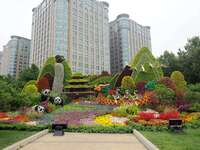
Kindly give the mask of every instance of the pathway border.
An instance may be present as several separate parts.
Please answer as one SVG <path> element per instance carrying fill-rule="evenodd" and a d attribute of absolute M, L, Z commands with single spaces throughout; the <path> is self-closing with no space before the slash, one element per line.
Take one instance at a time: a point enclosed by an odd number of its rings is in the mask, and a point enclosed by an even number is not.
<path fill-rule="evenodd" d="M 133 133 L 138 140 L 149 150 L 159 150 L 159 148 L 157 147 L 146 138 L 138 131 L 135 129 L 134 128 Z"/>
<path fill-rule="evenodd" d="M 29 137 L 20 141 L 5 148 L 2 150 L 17 150 L 23 147 L 32 142 L 45 135 L 49 133 L 48 129 L 46 129 Z"/>

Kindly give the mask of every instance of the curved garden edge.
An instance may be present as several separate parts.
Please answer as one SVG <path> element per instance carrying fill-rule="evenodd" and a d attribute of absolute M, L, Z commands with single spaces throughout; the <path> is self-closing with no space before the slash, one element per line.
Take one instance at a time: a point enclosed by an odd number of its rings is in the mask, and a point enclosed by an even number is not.
<path fill-rule="evenodd" d="M 135 129 L 139 131 L 169 131 L 168 127 L 166 126 L 146 126 L 134 123 L 129 123 L 129 125 L 125 126 L 70 126 L 64 130 L 66 131 L 64 132 L 73 132 L 92 133 L 132 133 L 132 130 Z M 34 131 L 43 131 L 41 130 L 49 129 L 50 133 L 52 130 L 51 125 L 41 125 L 33 126 L 22 124 L 0 124 L 0 130 L 15 130 Z M 192 129 L 200 128 L 200 121 L 193 123 L 187 123 L 183 125 L 184 130 L 185 129 L 194 128 Z"/>
<path fill-rule="evenodd" d="M 133 132 L 133 133 L 135 136 L 140 142 L 141 143 L 149 150 L 158 150 L 160 149 L 156 146 L 146 138 L 138 131 L 134 129 Z"/>

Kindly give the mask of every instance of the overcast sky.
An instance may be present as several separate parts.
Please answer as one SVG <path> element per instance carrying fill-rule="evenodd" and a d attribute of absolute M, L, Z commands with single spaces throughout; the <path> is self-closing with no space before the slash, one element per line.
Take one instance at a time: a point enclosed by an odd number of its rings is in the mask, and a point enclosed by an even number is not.
<path fill-rule="evenodd" d="M 165 50 L 176 52 L 179 48 L 183 48 L 188 39 L 196 35 L 199 36 L 200 32 L 200 0 L 104 0 L 110 3 L 110 7 L 109 11 L 110 21 L 114 20 L 118 14 L 123 13 L 128 13 L 132 19 L 139 23 L 139 24 L 151 26 L 152 47 L 154 55 L 159 56 Z M 31 37 L 32 10 L 32 8 L 37 6 L 43 0 L 0 0 L 0 52 L 3 48 L 3 46 L 7 43 L 11 35 L 15 35 L 22 36 L 29 38 Z"/>

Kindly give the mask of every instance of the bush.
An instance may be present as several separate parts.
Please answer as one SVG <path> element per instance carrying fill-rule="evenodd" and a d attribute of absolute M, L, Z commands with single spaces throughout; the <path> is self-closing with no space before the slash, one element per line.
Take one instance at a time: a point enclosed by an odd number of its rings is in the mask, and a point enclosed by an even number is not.
<path fill-rule="evenodd" d="M 38 89 L 37 89 L 36 85 L 32 85 L 34 84 L 30 85 L 32 84 L 25 86 L 23 90 L 22 89 L 22 93 L 31 94 L 37 94 L 38 93 Z"/>
<path fill-rule="evenodd" d="M 200 83 L 196 83 L 198 84 L 192 84 L 188 86 L 189 90 L 193 92 L 200 92 Z"/>
<path fill-rule="evenodd" d="M 28 131 L 39 131 L 50 128 L 48 125 L 41 125 L 33 126 L 22 124 L 0 124 L 0 130 L 13 130 Z"/>
<path fill-rule="evenodd" d="M 185 95 L 184 99 L 191 103 L 200 103 L 200 92 L 193 92 L 188 90 Z"/>
<path fill-rule="evenodd" d="M 135 83 L 132 77 L 130 76 L 125 76 L 122 80 L 121 87 L 125 89 L 127 89 L 132 93 L 136 87 Z"/>
<path fill-rule="evenodd" d="M 189 111 L 195 112 L 199 112 L 200 110 L 200 103 L 196 103 L 192 104 L 192 105 L 189 109 Z"/>
<path fill-rule="evenodd" d="M 112 78 L 112 76 L 104 76 L 100 77 L 90 83 L 92 85 L 96 85 L 94 86 L 101 84 L 109 84 Z"/>
<path fill-rule="evenodd" d="M 145 89 L 150 90 L 154 90 L 156 87 L 156 83 L 157 85 L 156 81 L 150 81 L 145 85 Z"/>
<path fill-rule="evenodd" d="M 161 85 L 157 85 L 155 90 L 157 97 L 158 98 L 160 103 L 165 104 L 171 104 L 175 103 L 175 93 L 172 89 L 165 87 L 167 86 Z"/>
<path fill-rule="evenodd" d="M 143 95 L 145 91 L 145 86 L 147 82 L 145 81 L 140 81 L 136 83 L 136 89 L 138 94 L 142 94 Z"/>
<path fill-rule="evenodd" d="M 167 87 L 175 91 L 176 89 L 176 84 L 175 83 L 171 78 L 167 77 L 162 77 L 159 81 L 158 79 L 158 83 L 161 84 L 165 85 Z"/>
<path fill-rule="evenodd" d="M 176 71 L 172 72 L 170 79 L 171 78 L 175 83 L 176 87 L 176 91 L 179 92 L 185 92 L 187 88 L 187 86 L 186 88 L 187 83 L 184 78 L 184 75 L 179 71 Z"/>
<path fill-rule="evenodd" d="M 125 116 L 123 117 L 130 115 L 135 115 L 139 112 L 139 108 L 135 105 L 123 105 L 119 107 L 118 107 L 113 110 L 113 115 L 121 116 Z"/>

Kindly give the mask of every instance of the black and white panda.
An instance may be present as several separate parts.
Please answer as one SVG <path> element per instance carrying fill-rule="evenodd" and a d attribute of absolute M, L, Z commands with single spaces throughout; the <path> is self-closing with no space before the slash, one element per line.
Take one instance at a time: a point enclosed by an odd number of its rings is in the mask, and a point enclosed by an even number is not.
<path fill-rule="evenodd" d="M 48 89 L 44 89 L 46 90 L 42 91 L 42 95 L 47 96 L 49 96 L 50 92 L 50 90 Z"/>
<path fill-rule="evenodd" d="M 48 100 L 49 94 L 50 94 L 50 90 L 48 89 L 44 89 L 46 90 L 42 91 L 41 97 L 40 101 L 42 102 Z"/>
<path fill-rule="evenodd" d="M 55 97 L 54 100 L 54 104 L 59 105 L 64 105 L 64 101 L 60 98 L 62 97 Z"/>
<path fill-rule="evenodd" d="M 32 110 L 37 112 L 40 113 L 44 113 L 45 112 L 45 108 L 44 107 L 39 105 L 36 105 L 32 107 Z"/>

